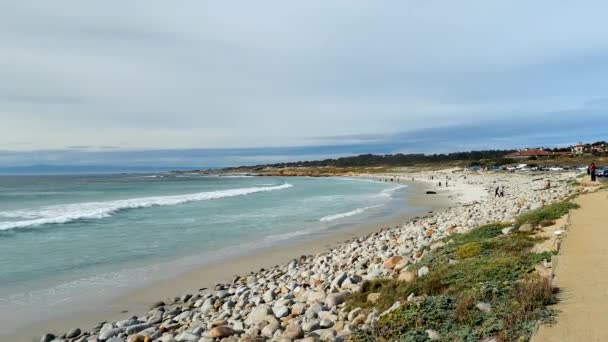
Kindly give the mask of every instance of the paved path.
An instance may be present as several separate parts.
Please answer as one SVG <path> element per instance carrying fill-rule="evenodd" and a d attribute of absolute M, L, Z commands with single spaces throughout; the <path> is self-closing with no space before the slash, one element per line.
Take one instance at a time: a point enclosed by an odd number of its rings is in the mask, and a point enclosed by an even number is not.
<path fill-rule="evenodd" d="M 557 261 L 555 283 L 560 289 L 559 302 L 554 308 L 561 311 L 557 319 L 557 323 L 552 326 L 542 326 L 532 340 L 536 342 L 549 341 L 580 341 L 584 342 L 599 341 L 608 341 L 608 192 L 604 191 L 583 195 L 576 200 L 582 207 L 571 212 L 571 226 L 565 239 Z"/>

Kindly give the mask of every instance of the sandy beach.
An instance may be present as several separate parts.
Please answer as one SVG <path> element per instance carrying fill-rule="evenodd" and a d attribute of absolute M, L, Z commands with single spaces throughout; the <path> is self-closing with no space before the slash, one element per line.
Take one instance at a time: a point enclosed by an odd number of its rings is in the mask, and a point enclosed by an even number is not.
<path fill-rule="evenodd" d="M 131 291 L 93 308 L 76 308 L 73 313 L 66 316 L 16 328 L 15 332 L 0 338 L 12 341 L 28 341 L 36 340 L 43 334 L 49 332 L 59 333 L 74 327 L 90 329 L 100 322 L 117 320 L 146 312 L 152 303 L 162 300 L 167 300 L 188 293 L 206 293 L 198 290 L 213 288 L 217 283 L 230 282 L 234 276 L 278 265 L 300 256 L 320 253 L 354 238 L 367 235 L 387 227 L 398 225 L 415 217 L 428 215 L 429 211 L 435 212 L 454 205 L 454 196 L 458 193 L 452 189 L 439 191 L 437 195 L 426 195 L 425 192 L 433 186 L 423 181 L 404 181 L 400 183 L 408 184 L 407 206 L 417 209 L 414 213 L 402 214 L 378 223 L 359 225 L 355 225 L 347 229 L 334 232 L 325 232 L 306 241 L 292 243 L 285 247 L 276 246 L 243 256 L 233 257 L 217 262 L 203 265 L 172 278 L 152 283 L 146 287 Z"/>

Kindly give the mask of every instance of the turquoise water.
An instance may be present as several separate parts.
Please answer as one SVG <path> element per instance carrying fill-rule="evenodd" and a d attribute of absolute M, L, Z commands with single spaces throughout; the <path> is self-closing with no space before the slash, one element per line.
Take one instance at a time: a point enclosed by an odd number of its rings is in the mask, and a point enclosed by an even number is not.
<path fill-rule="evenodd" d="M 407 188 L 394 184 L 358 179 L 334 178 L 214 177 L 193 174 L 166 174 L 146 175 L 6 176 L 0 178 L 0 299 L 0 311 L 11 311 L 42 304 L 49 306 L 70 301 L 80 293 L 102 292 L 154 279 L 153 274 L 160 271 L 157 265 L 175 260 L 190 266 L 273 245 L 290 243 L 376 219 L 383 218 L 398 205 L 403 212 Z"/>

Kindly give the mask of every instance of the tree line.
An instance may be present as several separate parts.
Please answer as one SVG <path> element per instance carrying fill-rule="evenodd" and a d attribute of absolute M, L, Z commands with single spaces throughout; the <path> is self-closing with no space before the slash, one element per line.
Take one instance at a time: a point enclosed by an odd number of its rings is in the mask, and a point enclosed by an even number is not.
<path fill-rule="evenodd" d="M 383 155 L 369 154 L 363 154 L 356 156 L 345 157 L 330 159 L 311 161 L 301 161 L 249 166 L 254 168 L 269 167 L 279 168 L 296 167 L 321 167 L 332 166 L 336 167 L 387 166 L 409 166 L 420 163 L 446 162 L 455 161 L 469 161 L 492 160 L 501 160 L 505 155 L 517 151 L 515 150 L 482 150 L 480 151 L 458 152 L 443 154 L 388 154 Z M 239 168 L 244 168 L 247 166 L 242 166 Z"/>

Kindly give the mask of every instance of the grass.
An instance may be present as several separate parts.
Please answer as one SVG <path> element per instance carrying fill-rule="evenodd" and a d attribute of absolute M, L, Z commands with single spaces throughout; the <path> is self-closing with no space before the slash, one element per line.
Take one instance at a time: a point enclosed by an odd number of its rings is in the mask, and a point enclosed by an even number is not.
<path fill-rule="evenodd" d="M 555 301 L 550 283 L 534 273 L 534 266 L 543 260 L 551 258 L 551 253 L 532 253 L 531 248 L 542 239 L 530 235 L 515 233 L 503 236 L 502 231 L 508 224 L 496 223 L 483 226 L 464 234 L 456 234 L 444 239 L 445 246 L 428 254 L 418 263 L 409 267 L 412 272 L 424 266 L 429 267 L 431 273 L 410 283 L 402 282 L 395 279 L 381 279 L 363 283 L 361 292 L 351 295 L 347 302 L 349 308 L 361 307 L 368 310 L 374 308 L 384 311 L 398 300 L 405 304 L 398 309 L 382 317 L 371 329 L 354 331 L 353 341 L 427 341 L 426 329 L 436 330 L 441 336 L 441 340 L 452 341 L 476 341 L 488 337 L 494 337 L 501 341 L 527 340 L 531 335 L 537 322 L 552 318 L 554 314 L 546 307 Z M 537 216 L 552 218 L 570 205 L 552 206 Z M 474 306 L 479 302 L 489 303 L 493 309 L 489 312 L 482 312 Z M 371 293 L 380 293 L 380 299 L 373 305 L 365 299 Z M 422 300 L 409 302 L 406 298 L 413 294 Z"/>
<path fill-rule="evenodd" d="M 578 208 L 578 204 L 568 201 L 561 201 L 544 207 L 539 209 L 533 210 L 525 213 L 519 216 L 514 224 L 518 227 L 524 224 L 528 223 L 534 226 L 539 225 L 544 225 L 551 221 L 553 221 L 567 214 L 569 210 Z"/>

